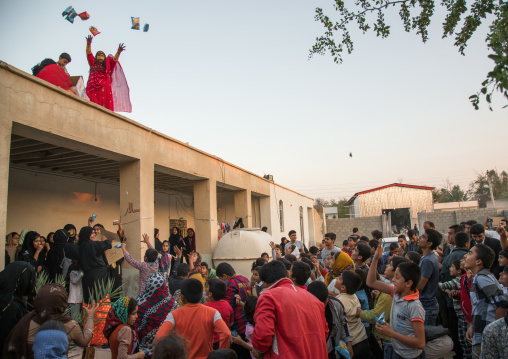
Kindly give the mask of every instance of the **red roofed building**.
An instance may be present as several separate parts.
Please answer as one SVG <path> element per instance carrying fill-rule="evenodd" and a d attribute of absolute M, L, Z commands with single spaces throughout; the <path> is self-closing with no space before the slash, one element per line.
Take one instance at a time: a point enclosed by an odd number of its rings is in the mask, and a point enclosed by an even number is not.
<path fill-rule="evenodd" d="M 418 221 L 418 213 L 423 212 L 433 212 L 433 202 L 432 191 L 436 188 L 432 187 L 411 185 L 399 183 L 391 184 L 355 193 L 344 206 L 349 207 L 351 218 L 380 216 L 384 214 L 391 216 L 391 223 L 400 227 L 411 226 Z"/>

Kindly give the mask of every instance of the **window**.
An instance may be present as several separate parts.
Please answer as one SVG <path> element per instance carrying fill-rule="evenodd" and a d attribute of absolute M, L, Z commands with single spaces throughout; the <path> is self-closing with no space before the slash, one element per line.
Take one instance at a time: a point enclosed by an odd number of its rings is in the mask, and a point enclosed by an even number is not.
<path fill-rule="evenodd" d="M 280 232 L 284 232 L 284 220 L 283 203 L 281 199 L 279 202 L 279 216 L 280 228 Z"/>
<path fill-rule="evenodd" d="M 301 205 L 299 209 L 300 217 L 300 227 L 301 239 L 303 243 L 304 237 L 304 223 L 303 208 Z"/>

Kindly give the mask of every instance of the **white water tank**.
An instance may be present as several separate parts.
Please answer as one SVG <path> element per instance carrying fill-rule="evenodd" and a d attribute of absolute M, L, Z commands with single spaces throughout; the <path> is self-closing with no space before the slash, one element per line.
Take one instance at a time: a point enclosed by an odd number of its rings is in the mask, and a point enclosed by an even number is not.
<path fill-rule="evenodd" d="M 228 233 L 221 238 L 216 246 L 212 256 L 213 264 L 215 268 L 222 262 L 226 262 L 232 265 L 237 274 L 243 275 L 249 279 L 251 278 L 251 270 L 253 262 L 264 252 L 268 253 L 271 258 L 272 253 L 269 243 L 274 240 L 271 235 L 262 231 L 258 228 L 243 228 L 241 229 L 236 229 Z"/>

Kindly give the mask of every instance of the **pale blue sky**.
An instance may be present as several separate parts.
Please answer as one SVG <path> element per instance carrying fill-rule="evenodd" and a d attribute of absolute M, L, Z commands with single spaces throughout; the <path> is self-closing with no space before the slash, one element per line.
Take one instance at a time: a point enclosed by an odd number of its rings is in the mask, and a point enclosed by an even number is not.
<path fill-rule="evenodd" d="M 470 105 L 468 97 L 477 91 L 492 65 L 484 41 L 486 30 L 485 25 L 473 38 L 464 57 L 452 46 L 453 39 L 441 39 L 442 10 L 439 6 L 430 29 L 430 40 L 424 45 L 417 35 L 404 33 L 399 19 L 391 17 L 392 35 L 385 40 L 353 31 L 355 50 L 352 55 L 345 55 L 343 65 L 336 65 L 329 56 L 308 60 L 308 51 L 323 30 L 313 19 L 315 6 L 329 6 L 333 0 L 286 0 L 242 1 L 234 0 L 61 1 L 2 1 L 0 5 L 0 21 L 3 30 L 0 36 L 0 59 L 25 71 L 46 57 L 57 58 L 62 51 L 70 53 L 73 60 L 68 69 L 71 75 L 88 75 L 85 49 L 88 27 L 95 26 L 102 33 L 95 37 L 91 50 L 115 53 L 119 42 L 124 42 L 128 49 L 119 58 L 130 86 L 133 111 L 127 117 L 231 162 L 257 174 L 272 174 L 276 182 L 312 197 L 349 197 L 358 191 L 398 181 L 413 184 L 441 186 L 446 178 L 465 186 L 479 173 L 489 168 L 508 169 L 506 158 L 506 121 L 508 114 L 504 100 L 497 96 L 492 113 L 484 105 L 478 112 Z M 86 21 L 76 18 L 73 25 L 65 20 L 60 14 L 70 4 L 79 12 L 88 11 L 92 18 Z M 131 16 L 140 16 L 142 25 L 150 23 L 149 33 L 131 30 Z"/>

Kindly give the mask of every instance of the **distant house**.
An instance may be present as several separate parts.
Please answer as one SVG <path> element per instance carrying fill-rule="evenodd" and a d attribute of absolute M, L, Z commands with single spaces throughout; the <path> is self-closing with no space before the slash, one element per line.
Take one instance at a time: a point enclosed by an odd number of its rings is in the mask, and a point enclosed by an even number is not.
<path fill-rule="evenodd" d="M 423 212 L 433 212 L 433 202 L 432 191 L 436 188 L 432 187 L 420 186 L 397 183 L 393 183 L 388 185 L 371 189 L 356 193 L 351 197 L 345 205 L 345 207 L 349 207 L 349 214 L 351 218 L 364 217 L 370 217 L 384 215 L 390 216 L 391 224 L 399 229 L 411 226 L 418 221 L 418 213 Z"/>
<path fill-rule="evenodd" d="M 338 218 L 338 208 L 335 206 L 331 206 L 333 207 L 324 207 L 325 211 L 326 219 L 334 219 Z"/>
<path fill-rule="evenodd" d="M 439 203 L 434 203 L 433 207 L 435 212 L 444 211 L 454 211 L 472 209 L 477 209 L 479 208 L 479 204 L 478 200 L 474 200 L 472 201 L 453 202 Z"/>

